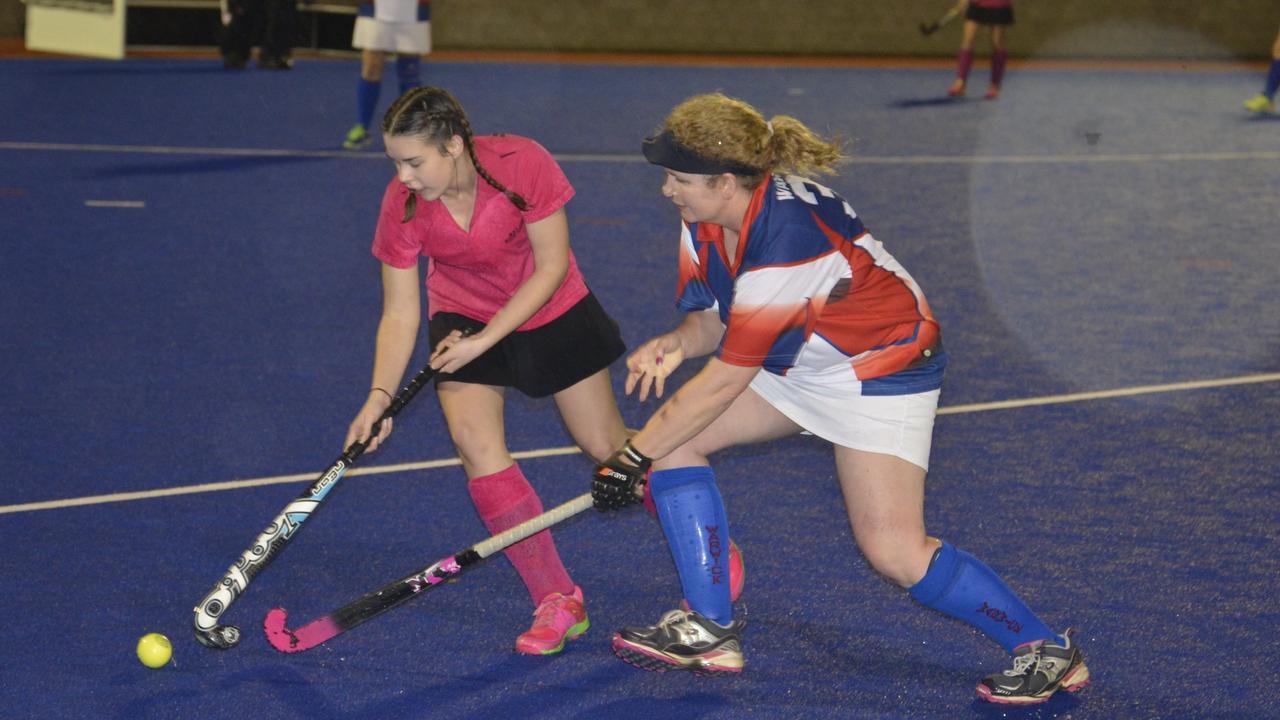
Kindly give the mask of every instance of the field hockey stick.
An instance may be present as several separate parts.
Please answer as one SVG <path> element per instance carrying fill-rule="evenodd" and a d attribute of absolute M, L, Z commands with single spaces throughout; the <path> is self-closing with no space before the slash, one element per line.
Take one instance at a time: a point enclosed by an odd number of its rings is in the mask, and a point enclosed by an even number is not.
<path fill-rule="evenodd" d="M 198 641 L 209 648 L 228 649 L 239 643 L 240 629 L 234 625 L 218 625 L 219 618 L 246 588 L 251 581 L 282 549 L 335 486 L 349 467 L 362 455 L 370 441 L 378 435 L 384 421 L 395 417 L 436 373 L 428 363 L 393 398 L 389 406 L 372 426 L 366 440 L 353 442 L 335 462 L 319 475 L 316 481 L 285 508 L 242 554 L 209 593 L 194 609 L 194 632 Z"/>
<path fill-rule="evenodd" d="M 282 608 L 274 608 L 266 615 L 263 625 L 268 640 L 275 649 L 288 653 L 309 650 L 366 621 L 396 607 L 460 574 L 468 567 L 505 548 L 584 511 L 593 505 L 591 492 L 578 497 L 461 551 L 442 559 L 423 569 L 397 580 L 295 630 L 287 628 L 288 612 Z"/>
<path fill-rule="evenodd" d="M 927 36 L 932 34 L 937 31 L 960 15 L 963 11 L 967 3 L 967 0 L 960 0 L 940 17 L 935 21 L 927 23 L 920 23 L 919 28 L 921 34 Z"/>

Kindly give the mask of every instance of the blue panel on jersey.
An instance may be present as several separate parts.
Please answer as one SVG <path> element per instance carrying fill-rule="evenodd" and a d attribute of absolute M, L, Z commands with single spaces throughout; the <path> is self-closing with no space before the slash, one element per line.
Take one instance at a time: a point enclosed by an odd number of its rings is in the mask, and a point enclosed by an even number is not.
<path fill-rule="evenodd" d="M 913 366 L 893 374 L 864 381 L 862 385 L 862 395 L 867 396 L 881 396 L 904 395 L 930 391 L 941 387 L 947 363 L 947 353 L 939 347 L 925 363 Z"/>

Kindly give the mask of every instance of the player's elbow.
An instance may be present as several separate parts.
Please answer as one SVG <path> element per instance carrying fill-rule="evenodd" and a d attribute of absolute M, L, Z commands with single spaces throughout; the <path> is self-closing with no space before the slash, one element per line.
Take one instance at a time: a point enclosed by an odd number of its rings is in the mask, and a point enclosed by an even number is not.
<path fill-rule="evenodd" d="M 756 367 L 732 365 L 713 357 L 706 369 L 708 375 L 707 391 L 720 404 L 727 405 L 744 392 L 760 368 Z"/>

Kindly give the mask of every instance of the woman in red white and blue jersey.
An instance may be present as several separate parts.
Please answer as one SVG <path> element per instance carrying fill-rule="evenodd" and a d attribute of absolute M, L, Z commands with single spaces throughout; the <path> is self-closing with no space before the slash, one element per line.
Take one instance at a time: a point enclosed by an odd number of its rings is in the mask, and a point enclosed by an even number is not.
<path fill-rule="evenodd" d="M 972 555 L 925 533 L 923 503 L 933 424 L 947 358 L 937 322 L 919 285 L 871 233 L 844 198 L 807 176 L 833 170 L 843 152 L 787 115 L 767 120 L 749 104 L 717 93 L 691 97 L 672 111 L 660 132 L 643 143 L 646 159 L 666 170 L 662 191 L 679 209 L 682 218 L 678 306 L 687 313 L 678 328 L 647 341 L 628 357 L 627 393 L 664 395 L 666 378 L 687 358 L 711 355 L 703 369 L 666 400 L 640 431 L 595 470 L 592 491 L 599 509 L 616 509 L 636 500 L 635 489 L 645 480 L 672 550 L 688 607 L 666 613 L 655 625 L 626 628 L 613 637 L 614 652 L 630 663 L 649 670 L 686 669 L 707 673 L 737 673 L 743 668 L 742 621 L 734 619 L 725 573 L 730 529 L 709 457 L 721 449 L 808 432 L 830 442 L 855 541 L 872 566 L 922 604 L 971 624 L 1015 656 L 1013 669 L 984 678 L 976 687 L 980 698 L 1003 703 L 1041 703 L 1059 689 L 1077 690 L 1088 682 L 1088 671 L 1070 633 L 1056 634 L 987 566 Z"/>

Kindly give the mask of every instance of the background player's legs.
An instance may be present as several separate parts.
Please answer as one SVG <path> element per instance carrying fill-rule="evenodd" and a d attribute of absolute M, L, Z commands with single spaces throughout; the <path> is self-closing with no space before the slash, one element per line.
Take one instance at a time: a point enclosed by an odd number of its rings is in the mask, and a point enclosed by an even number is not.
<path fill-rule="evenodd" d="M 992 25 L 990 31 L 992 50 L 990 76 L 990 85 L 986 93 L 987 99 L 995 99 L 998 95 L 1002 84 L 1007 62 L 1007 51 L 1004 44 L 1004 26 Z"/>
<path fill-rule="evenodd" d="M 973 56 L 973 46 L 976 34 L 978 23 L 972 20 L 966 19 L 963 26 L 961 45 L 957 55 L 957 70 L 955 79 L 948 92 L 951 97 L 964 96 L 968 76 L 971 68 Z"/>
<path fill-rule="evenodd" d="M 220 47 L 224 65 L 227 69 L 243 69 L 251 53 L 256 24 L 260 22 L 259 17 L 261 13 L 261 0 L 228 0 L 227 7 L 230 18 L 229 24 L 223 26 Z"/>
<path fill-rule="evenodd" d="M 421 70 L 421 59 L 418 55 L 411 53 L 398 53 L 395 61 L 399 91 L 402 95 L 409 90 L 422 85 Z"/>
<path fill-rule="evenodd" d="M 357 122 L 348 132 L 343 144 L 346 149 L 358 149 L 369 145 L 373 139 L 370 130 L 379 97 L 384 68 L 388 53 L 377 50 L 363 49 L 361 53 L 361 67 L 356 94 Z"/>
<path fill-rule="evenodd" d="M 1275 96 L 1280 85 L 1280 33 L 1278 33 L 1272 47 L 1272 61 L 1269 67 L 1263 90 L 1260 94 L 1245 102 L 1245 108 L 1255 112 L 1275 112 Z"/>
<path fill-rule="evenodd" d="M 277 70 L 283 70 L 292 68 L 292 51 L 296 22 L 296 7 L 295 0 L 264 0 L 262 37 L 258 61 L 258 68 Z"/>

